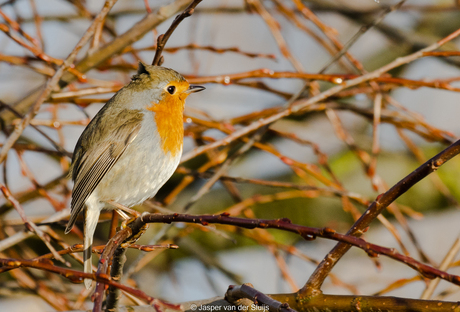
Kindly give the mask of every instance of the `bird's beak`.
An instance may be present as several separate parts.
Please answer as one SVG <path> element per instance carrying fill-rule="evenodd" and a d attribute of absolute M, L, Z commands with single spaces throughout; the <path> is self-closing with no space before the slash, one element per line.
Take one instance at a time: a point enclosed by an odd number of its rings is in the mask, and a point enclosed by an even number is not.
<path fill-rule="evenodd" d="M 196 85 L 190 85 L 188 89 L 184 92 L 188 94 L 199 92 L 205 90 L 205 87 Z"/>

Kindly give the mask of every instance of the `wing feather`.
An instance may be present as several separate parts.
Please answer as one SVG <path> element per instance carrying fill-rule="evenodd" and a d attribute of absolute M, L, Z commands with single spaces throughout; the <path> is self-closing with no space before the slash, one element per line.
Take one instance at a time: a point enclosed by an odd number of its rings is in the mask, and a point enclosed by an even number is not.
<path fill-rule="evenodd" d="M 93 127 L 93 131 L 85 129 L 85 131 L 77 144 L 77 149 L 73 160 L 72 177 L 75 182 L 72 193 L 71 208 L 71 215 L 65 231 L 67 233 L 71 230 L 79 214 L 83 209 L 88 198 L 93 192 L 103 178 L 117 162 L 131 142 L 136 138 L 141 127 L 141 123 L 143 116 L 139 111 L 128 111 L 124 110 L 114 117 L 117 122 L 123 124 L 110 133 L 105 137 L 99 133 L 92 133 L 99 130 Z M 85 150 L 85 143 L 91 147 Z M 91 139 L 90 144 L 84 142 Z"/>

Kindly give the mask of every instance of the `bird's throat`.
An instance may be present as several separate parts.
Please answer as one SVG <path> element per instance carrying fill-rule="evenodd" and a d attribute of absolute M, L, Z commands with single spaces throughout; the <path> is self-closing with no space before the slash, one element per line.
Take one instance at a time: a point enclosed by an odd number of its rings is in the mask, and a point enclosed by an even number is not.
<path fill-rule="evenodd" d="M 172 157 L 177 156 L 180 152 L 182 147 L 184 131 L 183 128 L 183 113 L 184 101 L 178 98 L 166 96 L 163 100 L 157 103 L 152 102 L 152 106 L 147 107 L 147 109 L 153 112 L 154 117 L 157 127 L 158 133 L 161 139 L 161 147 L 165 154 L 169 152 Z"/>

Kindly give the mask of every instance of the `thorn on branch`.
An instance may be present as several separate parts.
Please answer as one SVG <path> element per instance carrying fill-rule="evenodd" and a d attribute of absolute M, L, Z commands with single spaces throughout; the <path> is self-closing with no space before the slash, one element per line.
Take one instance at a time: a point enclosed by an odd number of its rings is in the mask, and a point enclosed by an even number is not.
<path fill-rule="evenodd" d="M 250 300 L 256 305 L 270 311 L 289 312 L 295 312 L 295 310 L 291 309 L 288 303 L 282 303 L 272 298 L 257 290 L 249 283 L 245 283 L 244 285 L 238 286 L 231 285 L 229 286 L 225 295 L 225 300 L 233 304 L 238 305 L 246 305 L 246 302 L 243 300 Z"/>
<path fill-rule="evenodd" d="M 303 233 L 302 232 L 301 237 L 307 241 L 312 241 L 316 239 L 316 236 L 309 234 Z"/>

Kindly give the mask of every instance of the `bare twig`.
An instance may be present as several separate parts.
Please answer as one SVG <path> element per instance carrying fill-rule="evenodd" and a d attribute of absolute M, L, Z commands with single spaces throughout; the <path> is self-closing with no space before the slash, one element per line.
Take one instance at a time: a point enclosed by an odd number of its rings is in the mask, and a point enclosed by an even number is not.
<path fill-rule="evenodd" d="M 106 274 L 87 273 L 60 267 L 46 263 L 30 260 L 6 258 L 0 258 L 0 264 L 4 265 L 11 268 L 19 268 L 23 267 L 34 268 L 50 272 L 56 273 L 74 282 L 81 282 L 85 279 L 89 278 L 108 285 L 116 287 L 148 302 L 157 304 L 159 306 L 163 305 L 169 308 L 178 310 L 180 306 L 161 301 L 147 295 L 143 292 L 114 281 Z"/>
<path fill-rule="evenodd" d="M 247 0 L 246 2 L 253 7 L 258 14 L 262 17 L 272 33 L 273 36 L 277 43 L 282 54 L 289 60 L 296 71 L 300 72 L 304 72 L 303 66 L 294 56 L 290 51 L 284 38 L 281 33 L 279 24 L 278 23 L 259 0 Z"/>
<path fill-rule="evenodd" d="M 140 39 L 153 28 L 157 26 L 173 15 L 180 11 L 189 4 L 189 0 L 175 0 L 175 1 L 158 9 L 158 10 L 148 15 L 124 33 L 118 36 L 111 42 L 103 46 L 92 54 L 87 56 L 76 64 L 75 69 L 82 74 L 99 65 L 110 58 L 110 57 L 119 53 L 126 47 Z M 31 106 L 35 103 L 42 92 L 42 87 L 28 95 L 16 104 L 14 108 L 22 115 L 29 110 Z M 65 72 L 59 82 L 59 86 L 61 89 L 76 79 L 75 75 L 69 72 Z M 0 115 L 7 124 L 15 117 L 10 113 L 5 113 Z"/>
<path fill-rule="evenodd" d="M 460 140 L 453 144 L 426 162 L 396 184 L 386 192 L 378 196 L 376 200 L 370 205 L 366 211 L 347 233 L 346 235 L 361 236 L 372 221 L 387 207 L 397 198 L 404 193 L 414 185 L 428 175 L 436 170 L 442 165 L 460 152 Z M 305 293 L 318 291 L 327 275 L 341 258 L 350 248 L 351 246 L 343 243 L 339 243 L 332 249 L 319 265 L 302 290 Z"/>
<path fill-rule="evenodd" d="M 449 250 L 449 251 L 444 258 L 440 266 L 439 267 L 440 270 L 447 270 L 455 258 L 458 253 L 460 249 L 460 238 L 457 238 L 452 246 Z M 440 281 L 440 279 L 433 279 L 435 280 L 431 280 L 427 287 L 423 292 L 420 298 L 423 299 L 430 299 L 434 291 L 438 285 Z"/>
<path fill-rule="evenodd" d="M 63 263 L 67 263 L 51 244 L 49 240 L 45 235 L 42 230 L 38 227 L 32 222 L 28 220 L 23 208 L 18 201 L 14 198 L 10 192 L 5 186 L 0 184 L 0 189 L 5 197 L 7 199 L 11 202 L 22 219 L 26 228 L 30 231 L 34 232 L 45 244 L 52 253 L 55 259 L 56 259 Z"/>
<path fill-rule="evenodd" d="M 182 163 L 201 154 L 211 149 L 226 145 L 235 140 L 259 128 L 304 109 L 310 105 L 324 100 L 347 88 L 351 87 L 378 77 L 392 69 L 411 62 L 422 57 L 425 52 L 433 51 L 444 44 L 460 35 L 460 28 L 446 37 L 433 44 L 428 47 L 406 56 L 399 58 L 380 68 L 374 71 L 354 79 L 345 82 L 338 86 L 333 87 L 317 95 L 305 100 L 299 101 L 294 105 L 278 113 L 262 119 L 234 132 L 223 139 L 216 141 L 205 146 L 198 147 L 184 155 L 181 160 Z"/>
<path fill-rule="evenodd" d="M 157 46 L 155 55 L 152 62 L 152 65 L 162 65 L 161 56 L 162 52 L 169 38 L 174 31 L 181 22 L 186 18 L 193 14 L 195 7 L 203 0 L 194 0 L 182 13 L 175 18 L 172 24 L 166 32 L 165 34 L 158 36 L 157 41 Z"/>
<path fill-rule="evenodd" d="M 0 163 L 4 161 L 10 149 L 38 112 L 42 104 L 49 96 L 65 72 L 73 63 L 78 53 L 88 41 L 94 33 L 98 24 L 103 22 L 106 16 L 112 7 L 118 0 L 107 0 L 99 14 L 93 21 L 93 22 L 79 41 L 73 50 L 59 68 L 51 79 L 46 84 L 38 99 L 37 99 L 27 115 L 22 119 L 20 123 L 16 125 L 13 133 L 8 138 L 4 144 L 0 152 Z"/>
<path fill-rule="evenodd" d="M 110 264 L 112 256 L 120 245 L 121 242 L 125 241 L 128 237 L 132 235 L 131 228 L 127 227 L 119 231 L 113 236 L 104 249 L 99 261 L 97 273 L 95 274 L 107 274 L 107 270 Z M 105 283 L 98 282 L 95 289 L 94 296 L 94 305 L 93 312 L 100 312 L 102 308 L 102 302 L 103 302 Z M 120 293 L 112 288 L 112 298 L 110 301 L 112 304 L 117 302 L 119 298 Z M 115 306 L 111 305 L 110 309 L 113 309 Z M 119 278 L 114 280 L 119 281 Z M 116 298 L 113 300 L 113 296 Z M 113 295 L 113 293 L 117 294 Z"/>
<path fill-rule="evenodd" d="M 424 277 L 432 279 L 438 277 L 443 279 L 456 285 L 460 285 L 460 276 L 450 274 L 417 261 L 411 257 L 405 256 L 399 253 L 393 248 L 388 248 L 369 243 L 362 239 L 354 236 L 341 234 L 329 228 L 315 228 L 293 224 L 290 220 L 286 218 L 274 220 L 260 219 L 250 219 L 231 217 L 226 213 L 218 215 L 191 215 L 174 213 L 170 215 L 152 214 L 144 213 L 138 220 L 147 223 L 162 223 L 181 222 L 196 223 L 204 225 L 213 224 L 221 224 L 237 226 L 243 228 L 252 229 L 256 228 L 269 229 L 267 228 L 282 230 L 298 234 L 306 240 L 313 240 L 317 237 L 336 240 L 349 247 L 354 246 L 364 250 L 369 256 L 374 257 L 381 254 L 405 264 L 421 273 Z M 303 295 L 302 289 L 298 294 Z"/>
<path fill-rule="evenodd" d="M 362 26 L 359 30 L 342 48 L 323 68 L 320 72 L 321 73 L 325 72 L 328 68 L 345 54 L 346 54 L 350 47 L 365 33 L 374 26 L 378 24 L 385 18 L 387 14 L 391 13 L 391 12 L 399 9 L 407 0 L 402 0 L 396 4 L 391 6 L 384 9 L 377 18 L 373 20 L 370 24 Z M 295 1 L 300 2 L 299 0 Z"/>
<path fill-rule="evenodd" d="M 38 127 L 32 124 L 31 126 L 38 132 L 43 136 L 63 155 L 68 157 L 72 157 L 72 153 L 68 152 L 60 145 L 56 142 Z M 20 114 L 13 108 L 9 105 L 1 101 L 0 102 L 0 107 L 8 109 L 10 111 L 14 114 L 19 118 L 23 119 L 25 117 Z"/>

